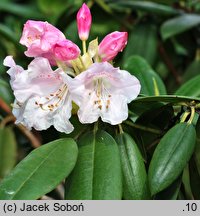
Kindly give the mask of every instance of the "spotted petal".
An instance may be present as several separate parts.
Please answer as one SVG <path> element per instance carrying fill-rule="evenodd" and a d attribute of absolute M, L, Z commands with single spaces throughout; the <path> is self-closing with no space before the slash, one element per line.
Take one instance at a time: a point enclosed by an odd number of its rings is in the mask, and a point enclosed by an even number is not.
<path fill-rule="evenodd" d="M 14 104 L 13 113 L 17 119 L 15 123 L 21 123 L 30 129 L 34 128 L 38 130 L 43 130 L 49 128 L 52 124 L 59 131 L 69 133 L 73 130 L 73 127 L 69 121 L 69 119 L 71 116 L 71 111 L 72 107 L 70 94 L 67 85 L 63 81 L 60 74 L 65 72 L 62 72 L 59 68 L 55 71 L 52 70 L 49 63 L 47 59 L 40 57 L 33 60 L 29 65 L 27 70 L 23 70 L 20 66 L 16 65 L 12 57 L 7 57 L 4 61 L 4 65 L 11 67 L 8 71 L 11 77 L 11 86 L 14 92 L 16 99 Z"/>
<path fill-rule="evenodd" d="M 137 97 L 140 91 L 141 86 L 138 79 L 126 71 L 115 68 L 107 62 L 100 63 L 95 63 L 90 66 L 89 69 L 76 76 L 74 80 L 70 83 L 69 87 L 72 94 L 72 100 L 74 100 L 80 108 L 78 112 L 79 119 L 83 123 L 91 123 L 96 121 L 100 117 L 105 122 L 115 125 L 120 123 L 125 120 L 128 116 L 128 109 L 127 104 Z"/>

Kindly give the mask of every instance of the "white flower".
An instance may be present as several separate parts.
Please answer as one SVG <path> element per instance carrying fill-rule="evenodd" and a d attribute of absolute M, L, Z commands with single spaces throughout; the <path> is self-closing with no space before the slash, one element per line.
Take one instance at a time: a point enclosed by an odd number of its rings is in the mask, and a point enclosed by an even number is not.
<path fill-rule="evenodd" d="M 73 125 L 68 121 L 71 116 L 71 108 L 72 110 L 71 98 L 68 87 L 63 81 L 61 75 L 64 73 L 60 68 L 55 71 L 52 70 L 48 60 L 42 57 L 35 58 L 29 65 L 27 70 L 25 70 L 21 67 L 15 64 L 14 60 L 11 56 L 7 56 L 4 61 L 4 65 L 10 67 L 8 74 L 12 77 L 10 82 L 16 99 L 14 103 L 13 113 L 17 119 L 15 123 L 21 123 L 30 129 L 33 127 L 37 130 L 42 130 L 46 129 L 52 125 L 60 132 L 70 133 L 73 129 Z M 65 79 L 70 79 L 69 75 L 65 75 Z"/>
<path fill-rule="evenodd" d="M 95 63 L 91 65 L 88 69 L 77 76 L 70 83 L 69 88 L 72 95 L 72 98 L 74 101 L 80 108 L 78 112 L 79 119 L 81 123 L 92 123 L 97 121 L 100 116 L 103 122 L 107 122 L 113 125 L 118 124 L 127 119 L 128 115 L 128 108 L 127 103 L 129 103 L 138 96 L 141 87 L 138 79 L 126 71 L 115 68 L 107 62 L 103 62 L 101 63 Z M 68 82 L 69 78 L 65 81 Z"/>

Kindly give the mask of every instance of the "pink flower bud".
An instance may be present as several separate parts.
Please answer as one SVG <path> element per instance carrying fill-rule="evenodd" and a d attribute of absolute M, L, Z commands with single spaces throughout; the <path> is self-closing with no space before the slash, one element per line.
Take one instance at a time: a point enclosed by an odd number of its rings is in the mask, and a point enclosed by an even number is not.
<path fill-rule="evenodd" d="M 82 40 L 87 40 L 88 38 L 91 26 L 92 18 L 90 11 L 90 10 L 86 4 L 84 3 L 80 9 L 79 10 L 77 14 L 77 23 L 79 38 Z"/>
<path fill-rule="evenodd" d="M 23 30 L 22 36 L 20 40 L 21 44 L 26 46 L 27 47 L 27 51 L 25 53 L 27 56 L 32 57 L 42 56 L 45 52 L 46 55 L 58 41 L 66 39 L 63 33 L 55 27 L 50 24 L 47 22 L 29 20 L 25 23 Z"/>
<path fill-rule="evenodd" d="M 57 43 L 56 44 L 54 47 L 53 52 L 55 56 L 56 59 L 62 61 L 66 61 L 71 60 L 77 58 L 80 54 L 80 50 L 78 46 L 69 40 L 66 39 L 66 40 L 61 41 Z"/>
<path fill-rule="evenodd" d="M 126 32 L 120 32 L 117 31 L 113 32 L 104 37 L 104 38 L 99 45 L 99 56 L 101 57 L 102 61 L 109 61 L 113 59 L 119 53 L 117 52 L 122 52 L 127 43 L 128 35 L 128 33 Z"/>

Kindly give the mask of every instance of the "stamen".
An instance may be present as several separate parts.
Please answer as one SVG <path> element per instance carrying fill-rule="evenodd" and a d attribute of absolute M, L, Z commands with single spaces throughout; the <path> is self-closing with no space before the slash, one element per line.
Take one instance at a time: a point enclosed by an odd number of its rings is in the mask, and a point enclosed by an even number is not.
<path fill-rule="evenodd" d="M 51 98 L 47 97 L 44 98 L 47 100 L 47 101 L 43 103 L 38 103 L 36 100 L 35 104 L 40 106 L 39 107 L 43 110 L 48 111 L 52 111 L 59 106 L 59 105 L 63 100 L 65 97 L 67 93 L 67 89 L 68 90 L 66 85 L 63 85 L 63 87 L 58 89 L 58 91 L 54 93 L 52 93 L 50 94 Z"/>
<path fill-rule="evenodd" d="M 97 107 L 101 110 L 102 109 L 102 105 L 100 105 Z"/>
<path fill-rule="evenodd" d="M 97 78 L 99 79 L 94 80 L 94 87 L 97 99 L 98 100 L 94 100 L 94 105 L 96 105 L 97 104 L 99 109 L 102 110 L 103 106 L 108 110 L 110 105 L 110 101 L 111 95 L 109 91 L 106 87 L 104 83 L 104 80 L 101 78 Z"/>

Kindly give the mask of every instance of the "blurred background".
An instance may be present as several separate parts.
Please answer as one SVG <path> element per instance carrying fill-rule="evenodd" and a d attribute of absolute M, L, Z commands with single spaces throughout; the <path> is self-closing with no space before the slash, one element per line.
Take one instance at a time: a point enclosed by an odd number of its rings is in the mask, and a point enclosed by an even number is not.
<path fill-rule="evenodd" d="M 11 114 L 11 105 L 14 99 L 9 83 L 9 77 L 6 73 L 7 68 L 3 67 L 3 60 L 8 55 L 12 55 L 17 63 L 26 69 L 31 59 L 24 55 L 25 48 L 19 43 L 24 23 L 29 19 L 36 20 L 47 21 L 63 31 L 66 37 L 81 46 L 81 44 L 78 38 L 76 23 L 76 14 L 83 2 L 87 2 L 91 10 L 93 21 L 89 41 L 98 37 L 99 41 L 107 34 L 113 31 L 129 31 L 129 39 L 126 49 L 115 60 L 115 65 L 122 68 L 125 61 L 130 55 L 139 55 L 143 57 L 160 76 L 164 82 L 169 94 L 173 94 L 183 83 L 199 74 L 200 70 L 200 0 L 155 0 L 149 1 L 121 0 L 96 0 L 90 1 L 74 0 L 1 0 L 0 2 L 0 108 L 0 179 L 4 177 L 12 168 L 12 167 L 33 149 L 44 143 L 48 142 L 64 135 L 60 134 L 51 128 L 46 131 L 38 132 L 34 130 L 30 132 L 22 127 L 12 124 L 14 120 Z M 71 120 L 77 124 L 77 129 L 69 136 L 75 136 L 81 126 L 77 123 L 77 119 L 75 118 Z"/>

